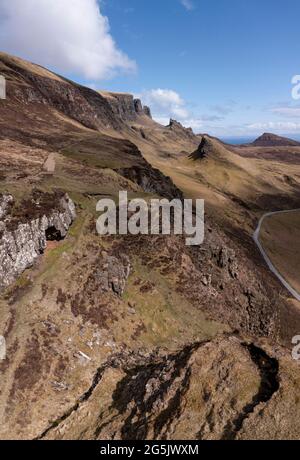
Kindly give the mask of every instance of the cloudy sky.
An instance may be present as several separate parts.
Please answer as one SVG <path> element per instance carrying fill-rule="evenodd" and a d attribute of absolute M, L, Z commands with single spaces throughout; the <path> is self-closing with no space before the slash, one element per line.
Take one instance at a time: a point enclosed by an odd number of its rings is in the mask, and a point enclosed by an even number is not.
<path fill-rule="evenodd" d="M 0 0 L 0 41 L 2 50 L 36 62 L 94 88 L 131 92 L 142 97 L 145 103 L 151 105 L 155 118 L 165 124 L 171 116 L 187 126 L 191 126 L 198 132 L 207 132 L 219 136 L 255 136 L 265 131 L 287 134 L 300 135 L 300 101 L 292 98 L 292 77 L 300 74 L 300 45 L 299 34 L 300 4 L 299 0 L 72 0 Z"/>

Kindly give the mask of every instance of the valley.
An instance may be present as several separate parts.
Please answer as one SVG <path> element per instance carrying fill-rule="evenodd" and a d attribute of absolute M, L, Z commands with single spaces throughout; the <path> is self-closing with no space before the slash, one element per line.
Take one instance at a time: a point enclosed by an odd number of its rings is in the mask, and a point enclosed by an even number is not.
<path fill-rule="evenodd" d="M 300 260 L 299 247 L 299 232 L 300 228 L 299 224 L 300 210 L 291 210 L 287 211 L 277 212 L 266 214 L 264 219 L 258 229 L 256 236 L 256 242 L 260 241 L 263 246 L 263 250 L 268 258 L 268 262 L 272 264 L 272 268 L 277 276 L 289 290 L 296 299 L 300 302 L 299 265 Z"/>
<path fill-rule="evenodd" d="M 7 99 L 0 102 L 0 256 L 2 272 L 0 287 L 0 332 L 6 339 L 7 359 L 0 362 L 0 439 L 83 439 L 87 440 L 192 439 L 298 439 L 300 434 L 299 364 L 291 358 L 292 338 L 300 332 L 300 306 L 269 269 L 252 238 L 260 218 L 267 212 L 299 208 L 300 190 L 299 152 L 297 146 L 230 146 L 206 134 L 197 135 L 174 120 L 164 127 L 151 119 L 151 110 L 132 95 L 91 90 L 22 59 L 0 53 L 0 71 L 7 80 Z M 100 237 L 96 231 L 96 203 L 102 196 L 116 200 L 123 189 L 130 198 L 205 198 L 205 240 L 202 246 L 186 247 L 184 235 L 119 235 Z M 299 214 L 277 214 L 265 220 L 261 232 L 262 242 L 274 263 L 296 290 L 299 285 Z"/>

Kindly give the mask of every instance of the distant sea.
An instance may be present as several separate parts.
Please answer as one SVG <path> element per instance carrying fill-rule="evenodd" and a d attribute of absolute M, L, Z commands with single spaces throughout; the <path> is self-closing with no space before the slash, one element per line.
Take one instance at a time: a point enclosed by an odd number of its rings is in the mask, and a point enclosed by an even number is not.
<path fill-rule="evenodd" d="M 252 137 L 224 137 L 220 138 L 222 141 L 228 144 L 236 145 L 241 144 L 246 144 L 251 143 L 259 136 L 256 136 Z"/>
<path fill-rule="evenodd" d="M 260 136 L 258 135 L 255 136 L 249 137 L 224 137 L 220 138 L 224 143 L 235 145 L 252 143 L 253 142 Z M 296 141 L 300 141 L 300 134 L 280 134 L 280 136 L 281 136 L 292 139 Z"/>

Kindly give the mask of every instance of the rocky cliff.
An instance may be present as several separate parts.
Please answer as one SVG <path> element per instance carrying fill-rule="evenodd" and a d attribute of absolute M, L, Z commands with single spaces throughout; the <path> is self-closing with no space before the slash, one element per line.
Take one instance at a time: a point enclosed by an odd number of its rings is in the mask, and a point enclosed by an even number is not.
<path fill-rule="evenodd" d="M 122 128 L 123 124 L 121 118 L 113 111 L 111 106 L 106 99 L 98 93 L 88 88 L 77 84 L 73 84 L 67 80 L 52 73 L 47 71 L 41 67 L 35 66 L 29 63 L 24 64 L 20 59 L 9 56 L 0 52 L 0 68 L 1 74 L 7 79 L 7 97 L 5 105 L 13 102 L 25 104 L 40 104 L 57 110 L 63 114 L 91 129 L 100 129 L 113 128 L 118 130 Z"/>
<path fill-rule="evenodd" d="M 2 195 L 0 198 L 0 214 L 1 218 L 0 225 L 0 291 L 14 282 L 23 271 L 32 266 L 33 262 L 45 251 L 47 240 L 59 240 L 64 238 L 67 234 L 69 228 L 76 216 L 75 207 L 71 199 L 65 194 L 55 194 L 51 195 L 40 193 L 35 193 L 31 199 L 20 203 L 18 206 L 14 207 L 14 201 L 12 195 Z"/>
<path fill-rule="evenodd" d="M 150 108 L 142 105 L 141 99 L 135 99 L 133 95 L 125 93 L 121 93 L 105 92 L 103 91 L 99 93 L 107 100 L 115 114 L 119 117 L 126 122 L 134 122 L 138 121 L 139 116 L 146 116 L 152 119 Z"/>

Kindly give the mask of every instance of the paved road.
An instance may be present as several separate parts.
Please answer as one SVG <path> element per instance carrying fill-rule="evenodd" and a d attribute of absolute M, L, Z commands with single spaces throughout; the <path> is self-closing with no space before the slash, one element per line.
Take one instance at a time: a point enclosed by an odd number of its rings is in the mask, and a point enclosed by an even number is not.
<path fill-rule="evenodd" d="M 269 268 L 277 277 L 280 281 L 290 293 L 295 298 L 300 302 L 300 293 L 297 292 L 284 278 L 278 271 L 273 264 L 266 253 L 262 245 L 259 240 L 260 231 L 263 223 L 266 218 L 273 215 L 287 213 L 296 212 L 300 212 L 300 209 L 295 209 L 293 210 L 289 210 L 273 212 L 270 212 L 263 215 L 260 220 L 257 228 L 253 236 L 254 240 L 256 243 L 261 253 Z"/>

